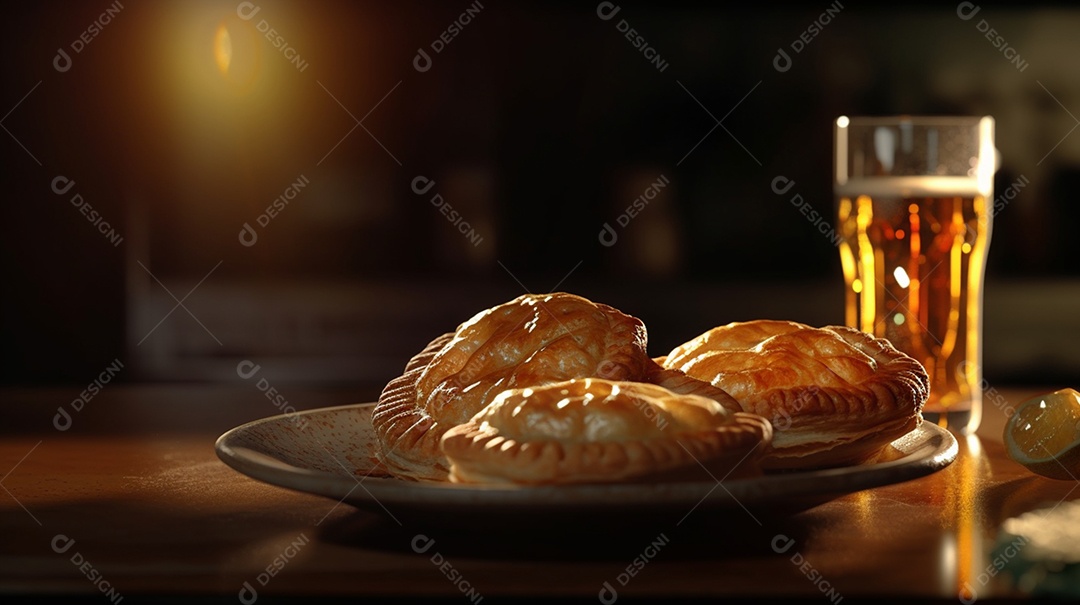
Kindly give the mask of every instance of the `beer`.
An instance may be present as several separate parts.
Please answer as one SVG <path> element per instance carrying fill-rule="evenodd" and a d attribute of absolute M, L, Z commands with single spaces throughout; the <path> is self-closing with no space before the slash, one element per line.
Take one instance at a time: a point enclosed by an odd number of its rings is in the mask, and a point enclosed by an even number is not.
<path fill-rule="evenodd" d="M 898 176 L 878 178 L 854 178 L 837 187 L 841 259 L 845 282 L 845 315 L 847 325 L 885 339 L 923 364 L 931 380 L 930 397 L 924 409 L 924 418 L 965 433 L 978 426 L 981 407 L 981 359 L 982 285 L 992 222 L 986 198 L 969 178 L 941 176 Z"/>

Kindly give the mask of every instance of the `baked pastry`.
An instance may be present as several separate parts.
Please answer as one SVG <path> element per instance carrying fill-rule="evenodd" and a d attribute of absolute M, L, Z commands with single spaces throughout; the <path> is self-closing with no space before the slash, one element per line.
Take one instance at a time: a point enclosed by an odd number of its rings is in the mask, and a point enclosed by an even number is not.
<path fill-rule="evenodd" d="M 735 474 L 742 477 L 757 471 L 755 451 L 762 452 L 768 444 L 772 431 L 768 421 L 756 415 L 730 411 L 713 399 L 695 395 L 680 395 L 657 385 L 590 378 L 504 391 L 467 423 L 449 429 L 442 438 L 442 448 L 451 463 L 450 481 L 480 483 L 541 484 L 681 479 L 695 476 L 723 478 Z"/>
<path fill-rule="evenodd" d="M 916 427 L 921 420 L 920 411 L 929 394 L 929 377 L 920 363 L 894 348 L 890 342 L 844 326 L 814 328 L 791 321 L 759 320 L 725 325 L 711 330 L 674 349 L 667 357 L 658 359 L 664 367 L 680 369 L 690 377 L 711 383 L 732 395 L 744 411 L 770 418 L 775 428 L 772 451 L 762 465 L 771 468 L 798 468 L 850 464 L 870 460 L 887 444 Z"/>
<path fill-rule="evenodd" d="M 445 480 L 449 466 L 439 447 L 439 440 L 447 428 L 467 422 L 502 391 L 577 378 L 595 377 L 619 381 L 656 381 L 684 391 L 701 393 L 715 398 L 732 410 L 739 409 L 736 402 L 716 387 L 688 379 L 680 372 L 663 369 L 646 352 L 646 332 L 642 321 L 609 307 L 566 292 L 541 295 L 526 295 L 481 312 L 459 326 L 455 332 L 438 337 L 407 364 L 403 375 L 387 383 L 371 418 L 382 448 L 382 462 L 396 475 L 407 478 Z"/>

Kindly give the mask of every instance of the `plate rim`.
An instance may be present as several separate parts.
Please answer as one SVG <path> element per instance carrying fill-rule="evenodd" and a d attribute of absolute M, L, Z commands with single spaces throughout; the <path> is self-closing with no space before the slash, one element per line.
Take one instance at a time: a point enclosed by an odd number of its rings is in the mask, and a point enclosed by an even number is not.
<path fill-rule="evenodd" d="M 461 505 L 541 508 L 552 507 L 592 508 L 619 505 L 642 506 L 704 501 L 748 503 L 771 502 L 781 499 L 820 497 L 826 500 L 845 494 L 908 481 L 931 474 L 951 464 L 958 455 L 958 441 L 949 431 L 925 420 L 898 441 L 918 432 L 926 433 L 915 450 L 896 460 L 860 465 L 779 473 L 739 479 L 669 483 L 626 483 L 520 486 L 455 484 L 444 482 L 422 482 L 370 475 L 358 477 L 294 465 L 240 443 L 245 434 L 261 425 L 292 421 L 298 416 L 316 416 L 376 406 L 373 402 L 323 407 L 261 418 L 233 427 L 218 437 L 214 447 L 219 459 L 237 472 L 264 483 L 293 490 L 342 500 L 360 508 L 387 510 L 384 501 L 403 506 Z"/>

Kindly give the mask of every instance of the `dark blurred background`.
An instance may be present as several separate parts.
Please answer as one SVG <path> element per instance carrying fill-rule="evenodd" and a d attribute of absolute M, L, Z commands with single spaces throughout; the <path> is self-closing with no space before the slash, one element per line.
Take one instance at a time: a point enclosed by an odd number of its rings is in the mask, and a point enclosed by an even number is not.
<path fill-rule="evenodd" d="M 796 192 L 832 223 L 832 124 L 837 115 L 942 114 L 994 115 L 1002 161 L 997 191 L 1021 179 L 1028 183 L 995 215 L 985 299 L 985 373 L 990 382 L 1068 382 L 1080 375 L 1080 205 L 1075 194 L 1080 171 L 1080 10 L 1063 3 L 940 3 L 881 9 L 848 3 L 651 6 L 632 2 L 561 4 L 449 3 L 129 1 L 39 2 L 5 10 L 3 28 L 2 160 L 3 384 L 87 384 L 120 361 L 119 381 L 237 381 L 237 362 L 251 360 L 276 381 L 377 385 L 393 376 L 424 343 L 484 308 L 529 291 L 567 290 L 614 305 L 645 320 L 656 356 L 713 325 L 758 317 L 789 318 L 819 325 L 843 322 L 843 290 L 838 251 L 789 201 Z M 796 181 L 786 196 L 770 188 L 777 175 Z M 630 218 L 626 209 L 647 192 L 651 198 Z M 618 237 L 610 247 L 600 240 L 606 222 Z"/>

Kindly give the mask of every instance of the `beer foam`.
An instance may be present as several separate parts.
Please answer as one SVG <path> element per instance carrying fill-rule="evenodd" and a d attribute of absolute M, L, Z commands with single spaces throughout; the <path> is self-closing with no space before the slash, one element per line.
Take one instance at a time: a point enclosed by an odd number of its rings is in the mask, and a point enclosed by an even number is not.
<path fill-rule="evenodd" d="M 834 188 L 836 196 L 853 198 L 862 195 L 878 198 L 903 197 L 973 197 L 981 195 L 988 198 L 993 194 L 991 190 L 981 190 L 977 179 L 972 177 L 942 176 L 899 176 L 894 177 L 852 178 L 843 183 L 835 183 Z"/>

